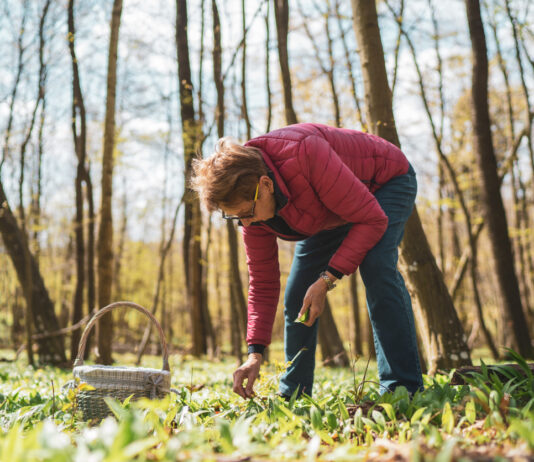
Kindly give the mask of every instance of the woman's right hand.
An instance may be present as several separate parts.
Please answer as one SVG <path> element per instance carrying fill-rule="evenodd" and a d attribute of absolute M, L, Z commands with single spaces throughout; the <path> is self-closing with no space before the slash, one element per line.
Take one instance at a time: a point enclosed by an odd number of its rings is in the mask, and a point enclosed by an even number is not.
<path fill-rule="evenodd" d="M 251 398 L 254 396 L 253 385 L 259 374 L 262 359 L 262 355 L 259 353 L 250 353 L 246 362 L 241 365 L 233 374 L 234 383 L 233 386 L 233 391 L 244 398 Z M 242 386 L 246 378 L 247 380 L 246 387 Z"/>

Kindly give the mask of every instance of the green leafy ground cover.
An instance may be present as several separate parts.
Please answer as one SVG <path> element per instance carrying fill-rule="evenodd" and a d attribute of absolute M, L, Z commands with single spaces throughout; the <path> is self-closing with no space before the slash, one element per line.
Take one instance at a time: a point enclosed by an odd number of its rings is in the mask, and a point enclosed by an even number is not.
<path fill-rule="evenodd" d="M 328 460 L 333 461 L 356 460 L 534 460 L 534 379 L 529 370 L 525 376 L 513 370 L 500 370 L 508 380 L 501 380 L 493 372 L 485 370 L 464 386 L 451 386 L 449 376 L 425 377 L 426 390 L 411 399 L 403 388 L 379 397 L 376 374 L 372 363 L 367 374 L 368 382 L 362 384 L 365 364 L 356 363 L 355 371 L 318 368 L 313 398 L 305 397 L 287 402 L 276 396 L 278 377 L 283 371 L 283 364 L 270 364 L 264 368 L 253 399 L 246 401 L 231 392 L 231 379 L 235 361 L 209 362 L 174 356 L 171 363 L 173 386 L 180 392 L 160 401 L 144 400 L 126 403 L 110 402 L 115 415 L 97 424 L 84 422 L 75 409 L 72 393 L 60 389 L 71 377 L 71 371 L 52 368 L 32 369 L 20 363 L 0 363 L 0 461 L 46 461 L 163 461 Z M 155 357 L 150 367 L 158 367 Z M 121 357 L 121 365 L 130 358 Z"/>

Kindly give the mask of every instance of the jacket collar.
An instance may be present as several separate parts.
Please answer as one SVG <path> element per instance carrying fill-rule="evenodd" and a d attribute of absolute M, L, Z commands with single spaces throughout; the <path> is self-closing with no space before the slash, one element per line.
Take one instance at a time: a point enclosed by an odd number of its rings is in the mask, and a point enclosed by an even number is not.
<path fill-rule="evenodd" d="M 274 164 L 268 155 L 261 149 L 257 148 L 261 153 L 264 161 L 267 167 L 272 173 L 274 176 L 274 183 L 278 188 L 280 194 L 284 196 L 285 201 L 281 208 L 286 205 L 289 200 L 291 199 L 291 195 L 283 179 L 278 172 L 278 171 Z M 275 196 L 276 194 L 276 186 L 275 188 Z"/>

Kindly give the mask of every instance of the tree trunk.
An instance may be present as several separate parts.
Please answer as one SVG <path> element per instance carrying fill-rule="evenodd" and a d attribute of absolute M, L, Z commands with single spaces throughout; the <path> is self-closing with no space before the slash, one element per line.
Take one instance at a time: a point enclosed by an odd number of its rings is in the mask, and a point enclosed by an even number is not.
<path fill-rule="evenodd" d="M 247 101 L 246 80 L 246 62 L 247 58 L 246 53 L 246 48 L 247 44 L 246 35 L 247 31 L 246 26 L 246 17 L 245 0 L 241 0 L 242 12 L 242 32 L 243 36 L 242 41 L 242 50 L 241 73 L 241 109 L 242 117 L 245 122 L 246 128 L 246 133 L 247 139 L 251 139 L 251 124 L 249 116 Z"/>
<path fill-rule="evenodd" d="M 46 114 L 46 93 L 47 65 L 44 60 L 45 44 L 45 22 L 51 0 L 47 0 L 43 8 L 39 28 L 39 71 L 38 94 L 41 100 L 41 107 L 38 133 L 37 160 L 36 191 L 32 192 L 31 207 L 30 214 L 33 227 L 33 232 L 30 238 L 34 249 L 34 256 L 38 264 L 39 262 L 40 252 L 39 237 L 41 210 L 42 176 L 42 162 L 44 151 L 44 129 Z"/>
<path fill-rule="evenodd" d="M 227 220 L 227 228 L 230 253 L 230 273 L 229 278 L 231 289 L 234 293 L 236 306 L 236 313 L 238 317 L 238 322 L 243 333 L 247 333 L 247 304 L 244 296 L 243 287 L 240 274 L 239 265 L 239 261 L 237 241 L 237 233 L 231 220 Z"/>
<path fill-rule="evenodd" d="M 298 123 L 297 118 L 293 108 L 292 95 L 292 89 L 288 55 L 288 49 L 287 45 L 288 35 L 289 9 L 288 0 L 273 0 L 275 13 L 277 33 L 279 60 L 281 72 L 284 95 L 285 116 L 287 125 Z"/>
<path fill-rule="evenodd" d="M 112 184 L 114 159 L 113 158 L 115 143 L 115 118 L 118 44 L 119 38 L 119 31 L 122 9 L 122 0 L 114 0 L 111 19 L 108 63 L 106 110 L 104 132 L 102 172 L 101 216 L 98 237 L 98 304 L 103 307 L 111 303 L 113 275 L 113 234 L 112 211 Z M 113 336 L 113 319 L 111 313 L 107 313 L 98 322 L 98 353 L 100 362 L 104 364 L 112 364 L 111 348 Z"/>
<path fill-rule="evenodd" d="M 84 227 L 83 223 L 84 215 L 83 184 L 85 176 L 86 148 L 86 116 L 84 102 L 80 84 L 78 64 L 75 47 L 74 0 L 69 0 L 68 7 L 68 44 L 71 56 L 72 72 L 72 93 L 71 126 L 73 135 L 75 152 L 78 162 L 75 183 L 75 196 L 76 212 L 74 226 L 76 249 L 76 282 L 71 320 L 72 326 L 83 318 L 83 298 L 85 282 L 85 250 Z M 71 360 L 76 357 L 81 334 L 79 330 L 74 330 L 71 335 L 71 347 L 70 356 Z"/>
<path fill-rule="evenodd" d="M 238 335 L 239 342 L 242 343 L 247 329 L 247 307 L 239 268 L 238 247 L 237 234 L 234 225 L 231 221 L 226 221 L 227 237 L 230 251 L 229 260 L 229 265 L 230 269 L 229 280 L 229 289 L 231 293 L 232 307 L 231 306 L 232 326 L 239 326 L 239 332 L 236 333 L 236 327 L 232 328 L 233 334 Z M 213 35 L 214 39 L 213 56 L 213 75 L 217 92 L 217 98 L 216 119 L 219 138 L 224 136 L 224 86 L 221 71 L 221 62 L 222 56 L 220 24 L 218 11 L 215 0 L 212 1 L 213 21 Z M 233 351 L 238 358 L 242 358 L 241 346 L 233 345 Z M 245 74 L 242 69 L 242 97 L 246 99 L 246 91 L 244 85 Z M 245 34 L 244 11 L 243 12 L 243 52 L 245 52 Z M 247 133 L 250 129 L 250 123 L 246 114 L 245 119 L 247 126 Z M 242 108 L 246 113 L 246 105 Z M 237 341 L 233 336 L 233 342 Z"/>
<path fill-rule="evenodd" d="M 506 328 L 520 354 L 526 357 L 532 357 L 533 351 L 527 325 L 523 311 L 517 277 L 515 272 L 513 256 L 509 237 L 505 212 L 500 190 L 500 184 L 495 154 L 491 134 L 491 128 L 488 104 L 488 66 L 486 41 L 480 11 L 479 0 L 466 0 L 466 7 L 473 54 L 472 89 L 473 133 L 473 146 L 479 166 L 483 185 L 485 213 L 503 305 L 503 310 L 511 323 Z"/>
<path fill-rule="evenodd" d="M 449 294 L 430 248 L 415 207 L 413 212 L 406 225 L 401 255 L 409 278 L 408 282 L 416 299 L 415 307 L 430 363 L 429 371 L 433 373 L 439 368 L 457 367 L 470 364 L 470 353 L 466 343 L 462 327 Z M 364 77 L 366 108 L 366 119 L 371 132 L 399 146 L 399 142 L 392 110 L 391 93 L 388 84 L 375 4 L 374 0 L 352 0 L 354 25 Z M 449 323 L 443 323 L 444 318 Z"/>
<path fill-rule="evenodd" d="M 90 315 L 96 308 L 96 286 L 95 263 L 95 213 L 92 182 L 90 175 L 90 168 L 88 164 L 85 170 L 84 181 L 86 185 L 86 199 L 88 203 L 87 236 L 87 246 L 86 250 L 87 256 L 87 266 L 86 270 L 87 282 L 87 314 Z M 95 336 L 94 331 L 91 331 L 87 340 L 87 346 L 85 351 L 84 360 L 88 357 L 93 340 Z"/>
<path fill-rule="evenodd" d="M 54 309 L 54 305 L 49 296 L 36 261 L 31 253 L 26 239 L 22 230 L 18 225 L 15 217 L 7 201 L 3 186 L 0 180 L 0 231 L 3 241 L 17 274 L 27 305 L 31 309 L 33 325 L 37 333 L 47 333 L 59 330 L 59 324 Z M 63 338 L 62 336 L 44 338 L 38 340 L 38 353 L 40 362 L 44 364 L 61 364 L 66 362 Z M 31 350 L 31 343 L 27 346 Z M 31 280 L 31 284 L 26 283 Z"/>
<path fill-rule="evenodd" d="M 324 366 L 334 367 L 348 367 L 350 363 L 338 330 L 334 320 L 331 308 L 327 298 L 325 301 L 325 308 L 320 318 L 319 323 L 318 334 Z"/>
<path fill-rule="evenodd" d="M 265 41 L 265 71 L 266 83 L 267 113 L 267 120 L 265 132 L 269 132 L 270 130 L 272 119 L 272 95 L 271 88 L 270 65 L 270 28 L 269 24 L 270 8 L 270 3 L 268 0 L 267 2 L 265 20 L 265 32 L 266 36 Z"/>
<path fill-rule="evenodd" d="M 363 356 L 362 328 L 361 323 L 360 309 L 358 297 L 358 289 L 357 276 L 355 272 L 349 276 L 349 280 L 350 300 L 353 316 L 354 324 L 354 331 L 353 329 L 354 339 L 353 346 L 355 354 L 358 356 Z"/>
<path fill-rule="evenodd" d="M 176 36 L 178 71 L 184 161 L 185 192 L 183 251 L 183 260 L 191 319 L 191 328 L 193 344 L 193 354 L 199 356 L 207 352 L 207 329 L 210 324 L 210 320 L 205 318 L 209 313 L 203 308 L 202 299 L 202 274 L 201 225 L 200 206 L 199 201 L 187 185 L 191 174 L 191 165 L 200 143 L 200 126 L 195 117 L 195 112 L 193 102 L 193 88 L 192 84 L 187 31 L 187 0 L 176 0 Z"/>

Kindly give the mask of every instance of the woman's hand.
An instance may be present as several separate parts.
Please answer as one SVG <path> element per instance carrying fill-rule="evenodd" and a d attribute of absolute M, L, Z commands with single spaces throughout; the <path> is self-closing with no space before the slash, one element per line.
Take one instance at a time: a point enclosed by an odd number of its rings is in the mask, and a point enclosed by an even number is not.
<path fill-rule="evenodd" d="M 324 310 L 327 291 L 328 290 L 325 280 L 319 279 L 308 288 L 304 298 L 302 307 L 297 317 L 303 316 L 309 308 L 309 316 L 307 321 L 301 323 L 307 326 L 311 327 L 317 318 L 322 314 Z"/>
<path fill-rule="evenodd" d="M 244 398 L 251 398 L 254 396 L 253 385 L 259 374 L 262 359 L 262 355 L 259 353 L 250 353 L 246 362 L 241 365 L 233 374 L 234 383 L 233 387 L 233 391 Z M 243 385 L 245 379 L 248 379 L 245 388 Z"/>

